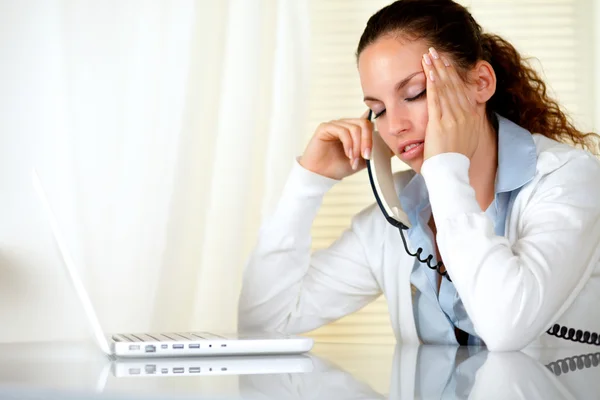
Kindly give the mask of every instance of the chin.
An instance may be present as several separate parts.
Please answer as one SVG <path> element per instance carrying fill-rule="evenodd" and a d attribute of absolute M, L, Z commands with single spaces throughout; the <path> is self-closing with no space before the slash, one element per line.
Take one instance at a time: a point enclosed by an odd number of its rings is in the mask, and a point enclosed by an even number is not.
<path fill-rule="evenodd" d="M 400 160 L 407 165 L 414 171 L 418 174 L 420 174 L 421 168 L 424 161 L 423 158 L 420 157 L 420 158 L 412 160 L 408 162 Z"/>

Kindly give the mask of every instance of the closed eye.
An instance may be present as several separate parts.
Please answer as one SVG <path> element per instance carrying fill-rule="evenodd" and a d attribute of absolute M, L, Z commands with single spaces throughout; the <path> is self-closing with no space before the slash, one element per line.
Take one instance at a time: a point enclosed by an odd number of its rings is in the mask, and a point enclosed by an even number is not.
<path fill-rule="evenodd" d="M 426 89 L 424 89 L 424 90 L 415 96 L 410 98 L 406 98 L 405 101 L 410 102 L 418 100 L 423 97 L 426 93 Z"/>
<path fill-rule="evenodd" d="M 418 100 L 424 97 L 426 93 L 426 89 L 424 89 L 424 90 L 415 96 L 410 98 L 406 98 L 405 101 L 410 102 Z M 384 114 L 386 110 L 384 108 L 384 110 L 374 115 L 373 119 L 376 119 Z"/>

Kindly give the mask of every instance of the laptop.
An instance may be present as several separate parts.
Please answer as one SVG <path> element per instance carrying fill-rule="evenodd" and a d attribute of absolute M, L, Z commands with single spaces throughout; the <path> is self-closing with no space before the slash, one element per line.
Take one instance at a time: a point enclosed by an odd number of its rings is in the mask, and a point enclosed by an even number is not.
<path fill-rule="evenodd" d="M 90 299 L 71 256 L 61 232 L 55 215 L 50 205 L 37 171 L 33 169 L 32 173 L 33 185 L 44 209 L 63 260 L 63 265 L 82 305 L 94 337 L 101 350 L 110 357 L 166 357 L 256 355 L 287 354 L 301 354 L 311 350 L 314 343 L 313 339 L 296 335 L 288 335 L 276 333 L 239 333 L 227 335 L 207 332 L 173 332 L 151 333 L 123 333 L 108 335 L 104 333 Z"/>

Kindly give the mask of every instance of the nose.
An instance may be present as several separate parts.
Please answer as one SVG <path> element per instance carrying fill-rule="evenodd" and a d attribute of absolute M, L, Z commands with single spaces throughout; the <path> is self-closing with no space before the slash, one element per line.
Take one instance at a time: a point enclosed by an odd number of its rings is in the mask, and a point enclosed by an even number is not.
<path fill-rule="evenodd" d="M 390 135 L 398 136 L 403 134 L 410 130 L 411 124 L 410 117 L 408 111 L 399 107 L 395 107 L 391 111 L 390 109 L 386 110 L 387 121 Z"/>

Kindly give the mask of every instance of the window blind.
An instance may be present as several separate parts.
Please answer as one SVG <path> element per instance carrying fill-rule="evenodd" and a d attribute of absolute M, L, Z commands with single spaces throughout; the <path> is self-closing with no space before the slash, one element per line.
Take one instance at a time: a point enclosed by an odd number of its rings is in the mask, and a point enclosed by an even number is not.
<path fill-rule="evenodd" d="M 552 94 L 561 102 L 581 129 L 590 129 L 593 125 L 594 92 L 590 80 L 593 73 L 592 21 L 592 0 L 473 0 L 459 2 L 467 7 L 486 31 L 499 34 L 513 43 L 523 55 L 537 57 L 531 64 L 544 76 Z M 373 0 L 309 0 L 309 13 L 311 21 L 311 80 L 306 142 L 310 137 L 319 123 L 339 118 L 360 116 L 365 111 L 354 55 L 358 41 L 369 17 L 376 11 L 390 2 Z M 325 197 L 312 229 L 313 250 L 327 247 L 348 227 L 352 216 L 374 202 L 366 171 L 362 171 L 336 185 Z M 321 342 L 394 342 L 385 299 L 382 297 L 355 313 L 314 331 L 310 335 Z M 393 166 L 397 170 L 408 168 L 396 159 Z"/>

